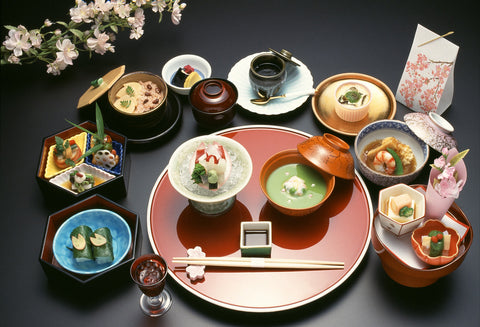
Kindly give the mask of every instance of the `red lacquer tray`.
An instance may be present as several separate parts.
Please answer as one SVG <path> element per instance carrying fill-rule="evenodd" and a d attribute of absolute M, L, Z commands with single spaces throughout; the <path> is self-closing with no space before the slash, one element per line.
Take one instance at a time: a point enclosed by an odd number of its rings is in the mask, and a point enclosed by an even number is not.
<path fill-rule="evenodd" d="M 305 217 L 290 217 L 279 213 L 267 201 L 260 188 L 259 177 L 262 165 L 271 155 L 282 150 L 296 148 L 296 144 L 311 136 L 296 130 L 264 125 L 253 125 L 223 130 L 219 134 L 236 140 L 246 148 L 253 160 L 253 172 L 250 182 L 238 195 L 235 205 L 228 213 L 217 217 L 201 216 L 189 205 L 188 200 L 176 192 L 170 184 L 167 169 L 162 172 L 152 190 L 148 206 L 147 222 L 149 238 L 153 249 L 167 260 L 170 276 L 188 291 L 205 300 L 219 306 L 239 311 L 254 312 L 271 312 L 289 309 L 309 303 L 326 295 L 347 280 L 359 265 L 369 246 L 373 217 L 371 198 L 358 172 L 353 182 L 337 178 L 333 194 L 317 212 Z M 240 221 L 259 221 L 272 221 L 272 258 L 286 258 L 341 261 L 345 262 L 345 270 L 280 270 L 207 267 L 204 280 L 192 283 L 187 277 L 184 266 L 176 266 L 171 262 L 174 256 L 187 256 L 186 250 L 199 245 L 208 256 L 240 256 Z"/>

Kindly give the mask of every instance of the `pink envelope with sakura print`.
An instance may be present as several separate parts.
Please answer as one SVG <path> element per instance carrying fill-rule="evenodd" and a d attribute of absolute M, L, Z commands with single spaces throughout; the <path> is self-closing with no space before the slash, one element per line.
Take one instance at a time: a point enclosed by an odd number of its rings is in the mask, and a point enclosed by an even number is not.
<path fill-rule="evenodd" d="M 401 78 L 396 94 L 396 100 L 413 110 L 419 112 L 427 113 L 431 111 L 441 115 L 452 103 L 454 87 L 454 67 L 459 47 L 446 39 L 418 24 L 415 36 L 406 65 Z"/>

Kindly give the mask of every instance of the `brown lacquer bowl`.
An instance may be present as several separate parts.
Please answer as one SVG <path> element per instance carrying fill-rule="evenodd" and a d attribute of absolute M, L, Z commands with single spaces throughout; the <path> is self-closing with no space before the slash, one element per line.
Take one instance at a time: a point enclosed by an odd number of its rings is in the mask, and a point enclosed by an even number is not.
<path fill-rule="evenodd" d="M 314 165 L 295 149 L 289 149 L 276 153 L 265 162 L 260 172 L 260 184 L 263 192 L 272 206 L 282 213 L 292 216 L 304 216 L 314 212 L 324 204 L 332 193 L 335 185 L 335 176 L 321 170 Z M 278 168 L 288 164 L 292 164 L 293 163 L 302 164 L 313 168 L 321 174 L 326 184 L 326 192 L 322 200 L 309 207 L 303 208 L 292 208 L 278 203 L 274 201 L 267 191 L 267 181 L 270 175 Z"/>
<path fill-rule="evenodd" d="M 191 104 L 194 117 L 197 122 L 202 126 L 208 128 L 223 127 L 232 121 L 236 113 L 236 105 L 238 97 L 238 91 L 234 84 L 227 80 L 216 78 L 209 78 L 197 82 L 191 89 L 189 95 L 189 100 Z"/>
<path fill-rule="evenodd" d="M 350 180 L 355 178 L 354 163 L 353 157 L 349 151 L 349 145 L 341 139 L 333 134 L 326 133 L 322 136 L 314 136 L 301 143 L 298 144 L 297 149 L 305 158 L 315 166 L 328 173 L 337 177 Z"/>

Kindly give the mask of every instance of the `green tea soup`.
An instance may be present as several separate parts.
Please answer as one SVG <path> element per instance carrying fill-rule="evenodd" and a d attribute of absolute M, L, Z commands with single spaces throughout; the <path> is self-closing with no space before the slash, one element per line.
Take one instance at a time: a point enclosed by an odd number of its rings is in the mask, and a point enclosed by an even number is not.
<path fill-rule="evenodd" d="M 303 164 L 288 164 L 278 168 L 268 177 L 266 185 L 267 193 L 274 202 L 288 208 L 301 209 L 310 207 L 322 201 L 327 191 L 327 185 L 321 174 L 311 167 Z"/>

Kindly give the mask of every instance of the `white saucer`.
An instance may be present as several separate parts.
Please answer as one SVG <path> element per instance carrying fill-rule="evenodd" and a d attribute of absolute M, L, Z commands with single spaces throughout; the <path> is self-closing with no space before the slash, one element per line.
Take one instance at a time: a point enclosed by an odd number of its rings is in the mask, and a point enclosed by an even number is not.
<path fill-rule="evenodd" d="M 271 52 L 263 52 L 250 55 L 240 60 L 233 66 L 228 75 L 228 80 L 234 83 L 238 90 L 239 94 L 237 103 L 245 109 L 254 113 L 262 115 L 277 115 L 286 113 L 294 110 L 301 106 L 309 97 L 309 95 L 293 98 L 282 98 L 273 100 L 265 105 L 256 105 L 251 103 L 249 99 L 258 98 L 251 87 L 249 79 L 249 70 L 252 59 L 257 55 Z M 303 91 L 307 91 L 313 88 L 313 78 L 308 68 L 299 59 L 291 58 L 301 65 L 298 67 L 287 63 L 287 78 L 285 83 L 282 87 L 278 94 L 282 94 Z"/>

